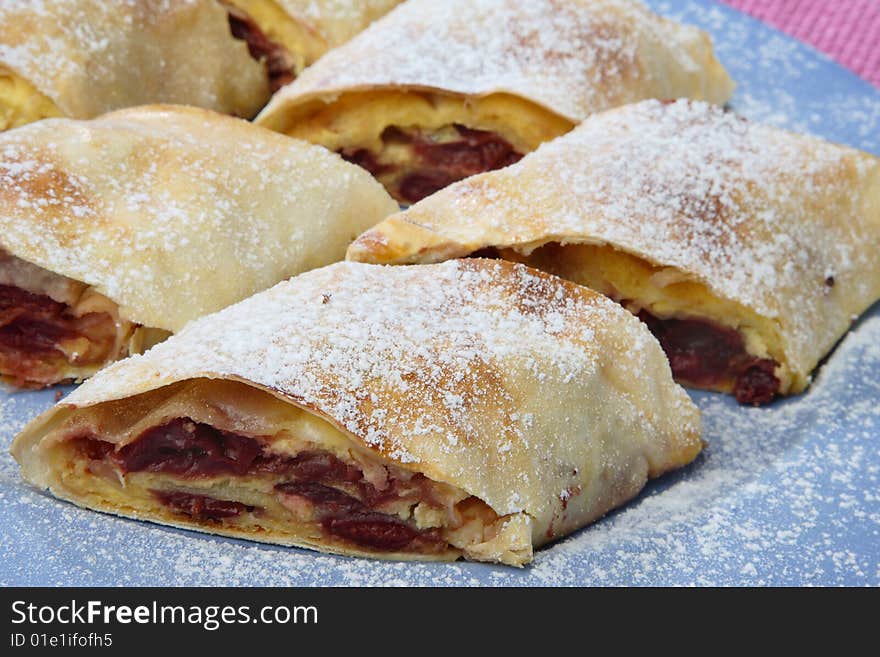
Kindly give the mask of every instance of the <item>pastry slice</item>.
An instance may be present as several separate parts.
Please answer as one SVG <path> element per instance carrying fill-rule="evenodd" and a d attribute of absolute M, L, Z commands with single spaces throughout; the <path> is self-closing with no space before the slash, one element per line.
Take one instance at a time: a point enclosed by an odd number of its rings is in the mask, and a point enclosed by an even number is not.
<path fill-rule="evenodd" d="M 150 103 L 175 103 L 192 105 L 249 118 L 255 115 L 271 95 L 265 63 L 249 54 L 247 44 L 231 34 L 227 8 L 216 0 L 134 0 L 109 2 L 104 0 L 3 0 L 0 4 L 0 131 L 48 117 L 92 118 L 107 111 Z"/>
<path fill-rule="evenodd" d="M 806 389 L 813 369 L 847 331 L 852 321 L 880 297 L 880 161 L 871 154 L 750 122 L 705 103 L 648 101 L 595 115 L 571 133 L 543 147 L 513 167 L 461 182 L 368 230 L 349 248 L 349 259 L 380 263 L 422 263 L 477 253 L 521 261 L 605 293 L 641 317 L 666 349 L 676 379 L 694 387 L 733 393 L 740 402 L 758 404 Z"/>
<path fill-rule="evenodd" d="M 346 42 L 376 19 L 388 12 L 403 0 L 219 0 L 226 6 L 233 35 L 246 41 L 251 55 L 265 62 L 269 74 L 271 89 L 275 91 L 292 80 L 327 51 Z"/>
<path fill-rule="evenodd" d="M 20 387 L 37 387 L 87 377 L 108 362 L 126 354 L 138 352 L 182 328 L 188 321 L 222 308 L 300 272 L 342 259 L 347 245 L 360 232 L 397 209 L 397 205 L 367 173 L 323 149 L 267 131 L 240 120 L 193 108 L 155 106 L 118 111 L 90 121 L 51 119 L 0 134 L 0 378 Z"/>
<path fill-rule="evenodd" d="M 602 295 L 558 278 L 506 261 L 471 259 L 420 267 L 384 267 L 342 262 L 300 276 L 197 322 L 153 349 L 105 369 L 23 430 L 11 448 L 27 480 L 83 507 L 200 531 L 350 555 L 400 559 L 452 560 L 460 557 L 522 566 L 531 560 L 534 548 L 576 530 L 637 495 L 648 479 L 689 463 L 701 450 L 699 412 L 673 378 L 658 343 L 638 320 Z"/>
<path fill-rule="evenodd" d="M 413 203 L 454 181 L 513 163 L 543 142 L 563 134 L 592 113 L 645 98 L 689 97 L 723 103 L 730 97 L 734 85 L 713 54 L 710 38 L 698 29 L 661 19 L 638 2 L 627 0 L 534 0 L 526 3 L 518 0 L 410 0 L 322 59 L 277 94 L 256 121 L 266 127 L 324 145 L 372 172 L 399 202 Z"/>

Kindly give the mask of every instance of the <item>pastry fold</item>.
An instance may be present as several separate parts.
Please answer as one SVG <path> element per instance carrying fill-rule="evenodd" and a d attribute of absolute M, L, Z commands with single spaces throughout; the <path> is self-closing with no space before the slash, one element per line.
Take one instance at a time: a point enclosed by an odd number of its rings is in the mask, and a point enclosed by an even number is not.
<path fill-rule="evenodd" d="M 511 164 L 543 142 L 563 134 L 592 113 L 644 98 L 688 97 L 722 103 L 730 97 L 734 84 L 713 54 L 710 38 L 700 30 L 657 17 L 639 2 L 620 0 L 533 0 L 452 0 L 445 2 L 410 0 L 322 59 L 277 94 L 256 120 L 269 128 L 321 144 L 370 170 L 400 202 L 413 202 L 460 178 Z"/>
<path fill-rule="evenodd" d="M 423 263 L 480 253 L 521 261 L 603 292 L 641 316 L 665 347 L 677 380 L 694 386 L 734 393 L 741 402 L 760 403 L 807 388 L 814 368 L 848 329 L 852 321 L 880 297 L 880 161 L 871 154 L 751 122 L 704 103 L 647 101 L 593 116 L 568 135 L 544 146 L 514 167 L 465 180 L 388 219 L 358 238 L 348 251 L 349 259 L 377 263 Z"/>
<path fill-rule="evenodd" d="M 246 43 L 232 36 L 226 8 L 215 0 L 40 0 L 4 0 L 0 5 L 0 131 L 48 117 L 91 118 L 111 110 L 152 103 L 175 103 L 192 105 L 249 118 L 269 100 L 270 90 L 265 65 L 250 55 Z"/>
<path fill-rule="evenodd" d="M 701 450 L 699 411 L 673 379 L 658 343 L 638 320 L 602 295 L 558 278 L 506 261 L 472 259 L 419 267 L 383 267 L 343 262 L 306 273 L 195 323 L 153 349 L 103 370 L 23 430 L 11 448 L 27 480 L 83 507 L 201 531 L 344 554 L 401 559 L 471 559 L 521 565 L 531 560 L 534 548 L 576 530 L 635 496 L 648 480 L 690 462 Z"/>
<path fill-rule="evenodd" d="M 266 62 L 273 91 L 290 82 L 325 53 L 349 40 L 372 22 L 398 5 L 403 0 L 219 0 L 228 8 L 233 35 L 247 41 L 251 54 Z"/>
<path fill-rule="evenodd" d="M 342 259 L 347 245 L 357 234 L 396 210 L 398 206 L 369 174 L 321 148 L 279 135 L 238 119 L 195 108 L 156 106 L 118 111 L 90 121 L 51 119 L 0 134 L 0 376 L 20 386 L 41 386 L 84 377 L 118 356 L 138 351 L 182 328 L 188 321 L 220 309 L 298 273 Z"/>

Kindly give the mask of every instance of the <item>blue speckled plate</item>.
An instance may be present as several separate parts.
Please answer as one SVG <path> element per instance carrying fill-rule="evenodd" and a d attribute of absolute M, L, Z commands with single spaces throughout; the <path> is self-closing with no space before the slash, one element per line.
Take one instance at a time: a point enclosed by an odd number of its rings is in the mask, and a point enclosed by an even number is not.
<path fill-rule="evenodd" d="M 820 371 L 809 393 L 763 409 L 741 408 L 720 394 L 693 394 L 703 412 L 709 448 L 690 468 L 651 484 L 638 500 L 564 541 L 538 552 L 532 566 L 521 570 L 478 564 L 413 564 L 351 559 L 200 535 L 82 510 L 23 485 L 7 449 L 21 425 L 53 402 L 54 392 L 0 394 L 0 585 L 674 585 L 709 584 L 844 585 L 880 585 L 880 308 L 876 307 L 861 320 Z M 880 154 L 880 92 L 812 50 L 740 14 L 705 0 L 649 3 L 661 13 L 702 27 L 712 33 L 721 59 L 739 84 L 733 107 L 750 118 L 811 133 Z"/>

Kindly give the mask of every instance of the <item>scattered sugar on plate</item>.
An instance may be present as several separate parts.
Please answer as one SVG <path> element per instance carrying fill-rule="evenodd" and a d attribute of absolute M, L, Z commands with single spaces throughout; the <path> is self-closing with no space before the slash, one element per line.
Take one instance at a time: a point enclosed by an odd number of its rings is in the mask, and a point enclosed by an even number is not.
<path fill-rule="evenodd" d="M 880 464 L 876 458 L 880 427 L 880 308 L 875 307 L 837 348 L 804 395 L 760 409 L 742 408 L 719 394 L 691 393 L 703 411 L 709 447 L 689 469 L 653 483 L 635 502 L 564 541 L 537 552 L 534 565 L 522 570 L 461 562 L 453 564 L 390 563 L 326 556 L 308 551 L 265 546 L 158 527 L 78 509 L 25 486 L 7 450 L 13 436 L 26 420 L 52 404 L 52 392 L 0 395 L 0 564 L 0 584 L 161 585 L 340 585 L 713 584 L 880 584 L 877 546 L 880 542 Z M 802 45 L 795 48 L 777 34 L 714 2 L 648 2 L 659 13 L 704 27 L 713 34 L 718 54 L 740 85 L 732 105 L 746 116 L 880 153 L 880 93 L 861 85 Z"/>
<path fill-rule="evenodd" d="M 880 540 L 880 470 L 876 463 L 876 440 L 880 432 L 880 309 L 874 309 L 840 345 L 806 394 L 763 408 L 743 408 L 720 394 L 692 393 L 703 411 L 708 447 L 702 457 L 684 471 L 654 482 L 635 502 L 565 540 L 537 552 L 534 563 L 524 570 L 461 562 L 453 564 L 402 563 L 346 558 L 206 536 L 82 510 L 25 486 L 5 449 L 34 406 L 50 406 L 52 391 L 6 396 L 0 404 L 0 433 L 3 437 L 0 473 L 0 519 L 8 536 L 28 536 L 28 541 L 4 541 L 0 547 L 3 569 L 0 584 L 85 584 L 294 585 L 527 585 L 691 583 L 702 584 L 880 584 L 880 573 L 874 548 Z"/>

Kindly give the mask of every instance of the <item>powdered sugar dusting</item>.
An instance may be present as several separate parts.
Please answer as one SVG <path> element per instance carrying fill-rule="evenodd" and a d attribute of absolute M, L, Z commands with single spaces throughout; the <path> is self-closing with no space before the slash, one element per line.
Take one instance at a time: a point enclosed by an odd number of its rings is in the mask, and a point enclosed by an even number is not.
<path fill-rule="evenodd" d="M 576 403 L 614 417 L 615 427 L 642 450 L 642 440 L 670 445 L 668 453 L 691 449 L 699 431 L 698 418 L 685 393 L 672 380 L 658 344 L 635 318 L 605 297 L 527 268 L 501 261 L 465 260 L 424 267 L 385 267 L 344 262 L 304 274 L 193 324 L 149 352 L 105 369 L 70 395 L 67 402 L 80 406 L 120 398 L 173 382 L 203 375 L 240 378 L 278 392 L 307 408 L 318 411 L 374 449 L 402 464 L 419 464 L 428 475 L 458 485 L 504 514 L 525 511 L 543 523 L 560 502 L 548 490 L 592 483 L 570 478 L 583 455 L 568 443 L 595 434 L 603 419 L 576 412 L 563 422 L 555 403 Z M 591 451 L 614 468 L 615 449 L 628 449 L 630 444 Z M 656 463 L 676 462 L 663 448 L 644 449 Z M 638 369 L 644 372 L 642 380 L 618 387 L 618 378 Z"/>
<path fill-rule="evenodd" d="M 713 1 L 646 0 L 654 10 L 669 18 L 698 25 L 712 34 L 718 59 L 727 67 L 739 85 L 730 105 L 739 113 L 754 121 L 821 136 L 834 142 L 847 144 L 880 156 L 880 92 L 833 62 L 828 56 L 767 27 L 762 23 Z"/>
<path fill-rule="evenodd" d="M 16 73 L 55 103 L 65 116 L 89 118 L 114 109 L 156 102 L 189 104 L 248 117 L 253 116 L 270 95 L 264 65 L 250 57 L 244 42 L 232 38 L 225 9 L 215 0 L 6 0 L 0 3 L 0 68 Z"/>
<path fill-rule="evenodd" d="M 650 495 L 595 528 L 557 546 L 537 559 L 533 575 L 543 582 L 555 584 L 578 583 L 599 584 L 629 579 L 638 584 L 656 581 L 688 581 L 698 584 L 746 582 L 765 585 L 788 583 L 880 583 L 880 568 L 870 548 L 880 538 L 880 470 L 874 462 L 874 444 L 880 432 L 880 379 L 880 313 L 875 311 L 839 348 L 808 394 L 779 405 L 760 409 L 740 408 L 715 395 L 698 395 L 710 447 L 691 469 L 672 485 L 661 484 L 662 493 Z M 619 549 L 620 562 L 588 574 L 575 575 L 568 564 L 575 554 L 602 553 L 610 549 Z M 861 545 L 861 549 L 833 547 L 840 544 Z"/>
<path fill-rule="evenodd" d="M 875 308 L 836 350 L 807 394 L 763 409 L 743 409 L 719 395 L 692 392 L 703 412 L 708 448 L 691 468 L 649 486 L 648 495 L 564 542 L 538 551 L 534 565 L 521 571 L 479 564 L 391 563 L 323 556 L 310 551 L 271 547 L 168 529 L 78 509 L 25 486 L 7 450 L 14 434 L 29 419 L 52 404 L 52 392 L 0 396 L 0 584 L 35 585 L 484 585 L 755 584 L 880 585 L 877 545 L 880 540 L 880 477 L 876 452 L 880 423 L 877 412 L 880 330 L 880 309 Z M 720 57 L 740 86 L 732 105 L 750 118 L 810 132 L 880 154 L 880 94 L 805 47 L 781 49 L 789 66 L 777 69 L 758 55 L 776 33 L 711 1 L 649 2 L 656 10 L 711 31 Z M 807 76 L 788 76 L 792 70 L 805 71 Z"/>
<path fill-rule="evenodd" d="M 403 0 L 277 0 L 279 4 L 291 15 L 303 21 L 317 31 L 331 48 L 340 45 L 365 28 L 369 23 L 388 12 Z"/>
<path fill-rule="evenodd" d="M 260 118 L 268 117 L 291 102 L 315 95 L 331 96 L 340 90 L 368 88 L 372 86 L 425 88 L 480 96 L 500 91 L 520 95 L 576 122 L 593 112 L 645 97 L 688 94 L 669 80 L 687 80 L 699 96 L 723 103 L 729 95 L 729 81 L 702 70 L 709 58 L 699 30 L 665 21 L 650 13 L 641 3 L 624 0 L 597 0 L 573 2 L 558 0 L 452 0 L 444 2 L 413 0 L 402 5 L 336 51 L 332 51 L 275 96 Z"/>
<path fill-rule="evenodd" d="M 670 104 L 650 100 L 590 117 L 574 131 L 541 147 L 514 166 L 459 182 L 420 202 L 387 223 L 402 221 L 425 227 L 431 239 L 443 238 L 465 252 L 490 246 L 531 248 L 547 241 L 606 243 L 662 266 L 675 267 L 703 283 L 719 297 L 737 302 L 779 323 L 786 359 L 792 369 L 803 377 L 848 326 L 851 315 L 859 313 L 880 296 L 880 221 L 868 201 L 880 186 L 880 160 L 856 150 L 747 121 L 707 103 L 681 100 Z M 419 260 L 425 253 L 408 234 L 412 248 L 394 244 L 389 250 L 403 261 Z M 826 284 L 831 271 L 834 291 Z M 394 240 L 393 226 L 385 239 Z M 373 232 L 363 238 L 368 246 Z"/>
<path fill-rule="evenodd" d="M 648 493 L 623 510 L 557 544 L 538 551 L 533 565 L 521 571 L 499 566 L 466 563 L 446 564 L 394 563 L 326 556 L 303 550 L 279 548 L 195 534 L 83 511 L 25 486 L 5 448 L 0 463 L 0 510 L 8 536 L 31 536 L 28 541 L 4 540 L 0 545 L 4 565 L 0 584 L 160 584 L 221 585 L 585 585 L 673 583 L 724 584 L 880 584 L 875 546 L 880 535 L 880 473 L 874 456 L 880 421 L 876 400 L 880 394 L 880 312 L 875 311 L 845 340 L 806 395 L 769 407 L 745 410 L 719 394 L 695 393 L 703 414 L 709 446 L 697 462 L 683 472 L 649 485 Z M 4 445 L 23 422 L 22 414 L 34 404 L 34 397 L 12 396 L 1 403 Z M 36 406 L 49 406 L 52 395 L 43 393 Z"/>
<path fill-rule="evenodd" d="M 90 284 L 121 306 L 126 319 L 175 332 L 190 320 L 226 306 L 304 270 L 341 259 L 351 237 L 397 208 L 394 202 L 365 171 L 322 149 L 256 127 L 248 123 L 198 109 L 154 106 L 116 112 L 91 121 L 47 120 L 0 134 L 0 248 L 51 271 Z"/>

